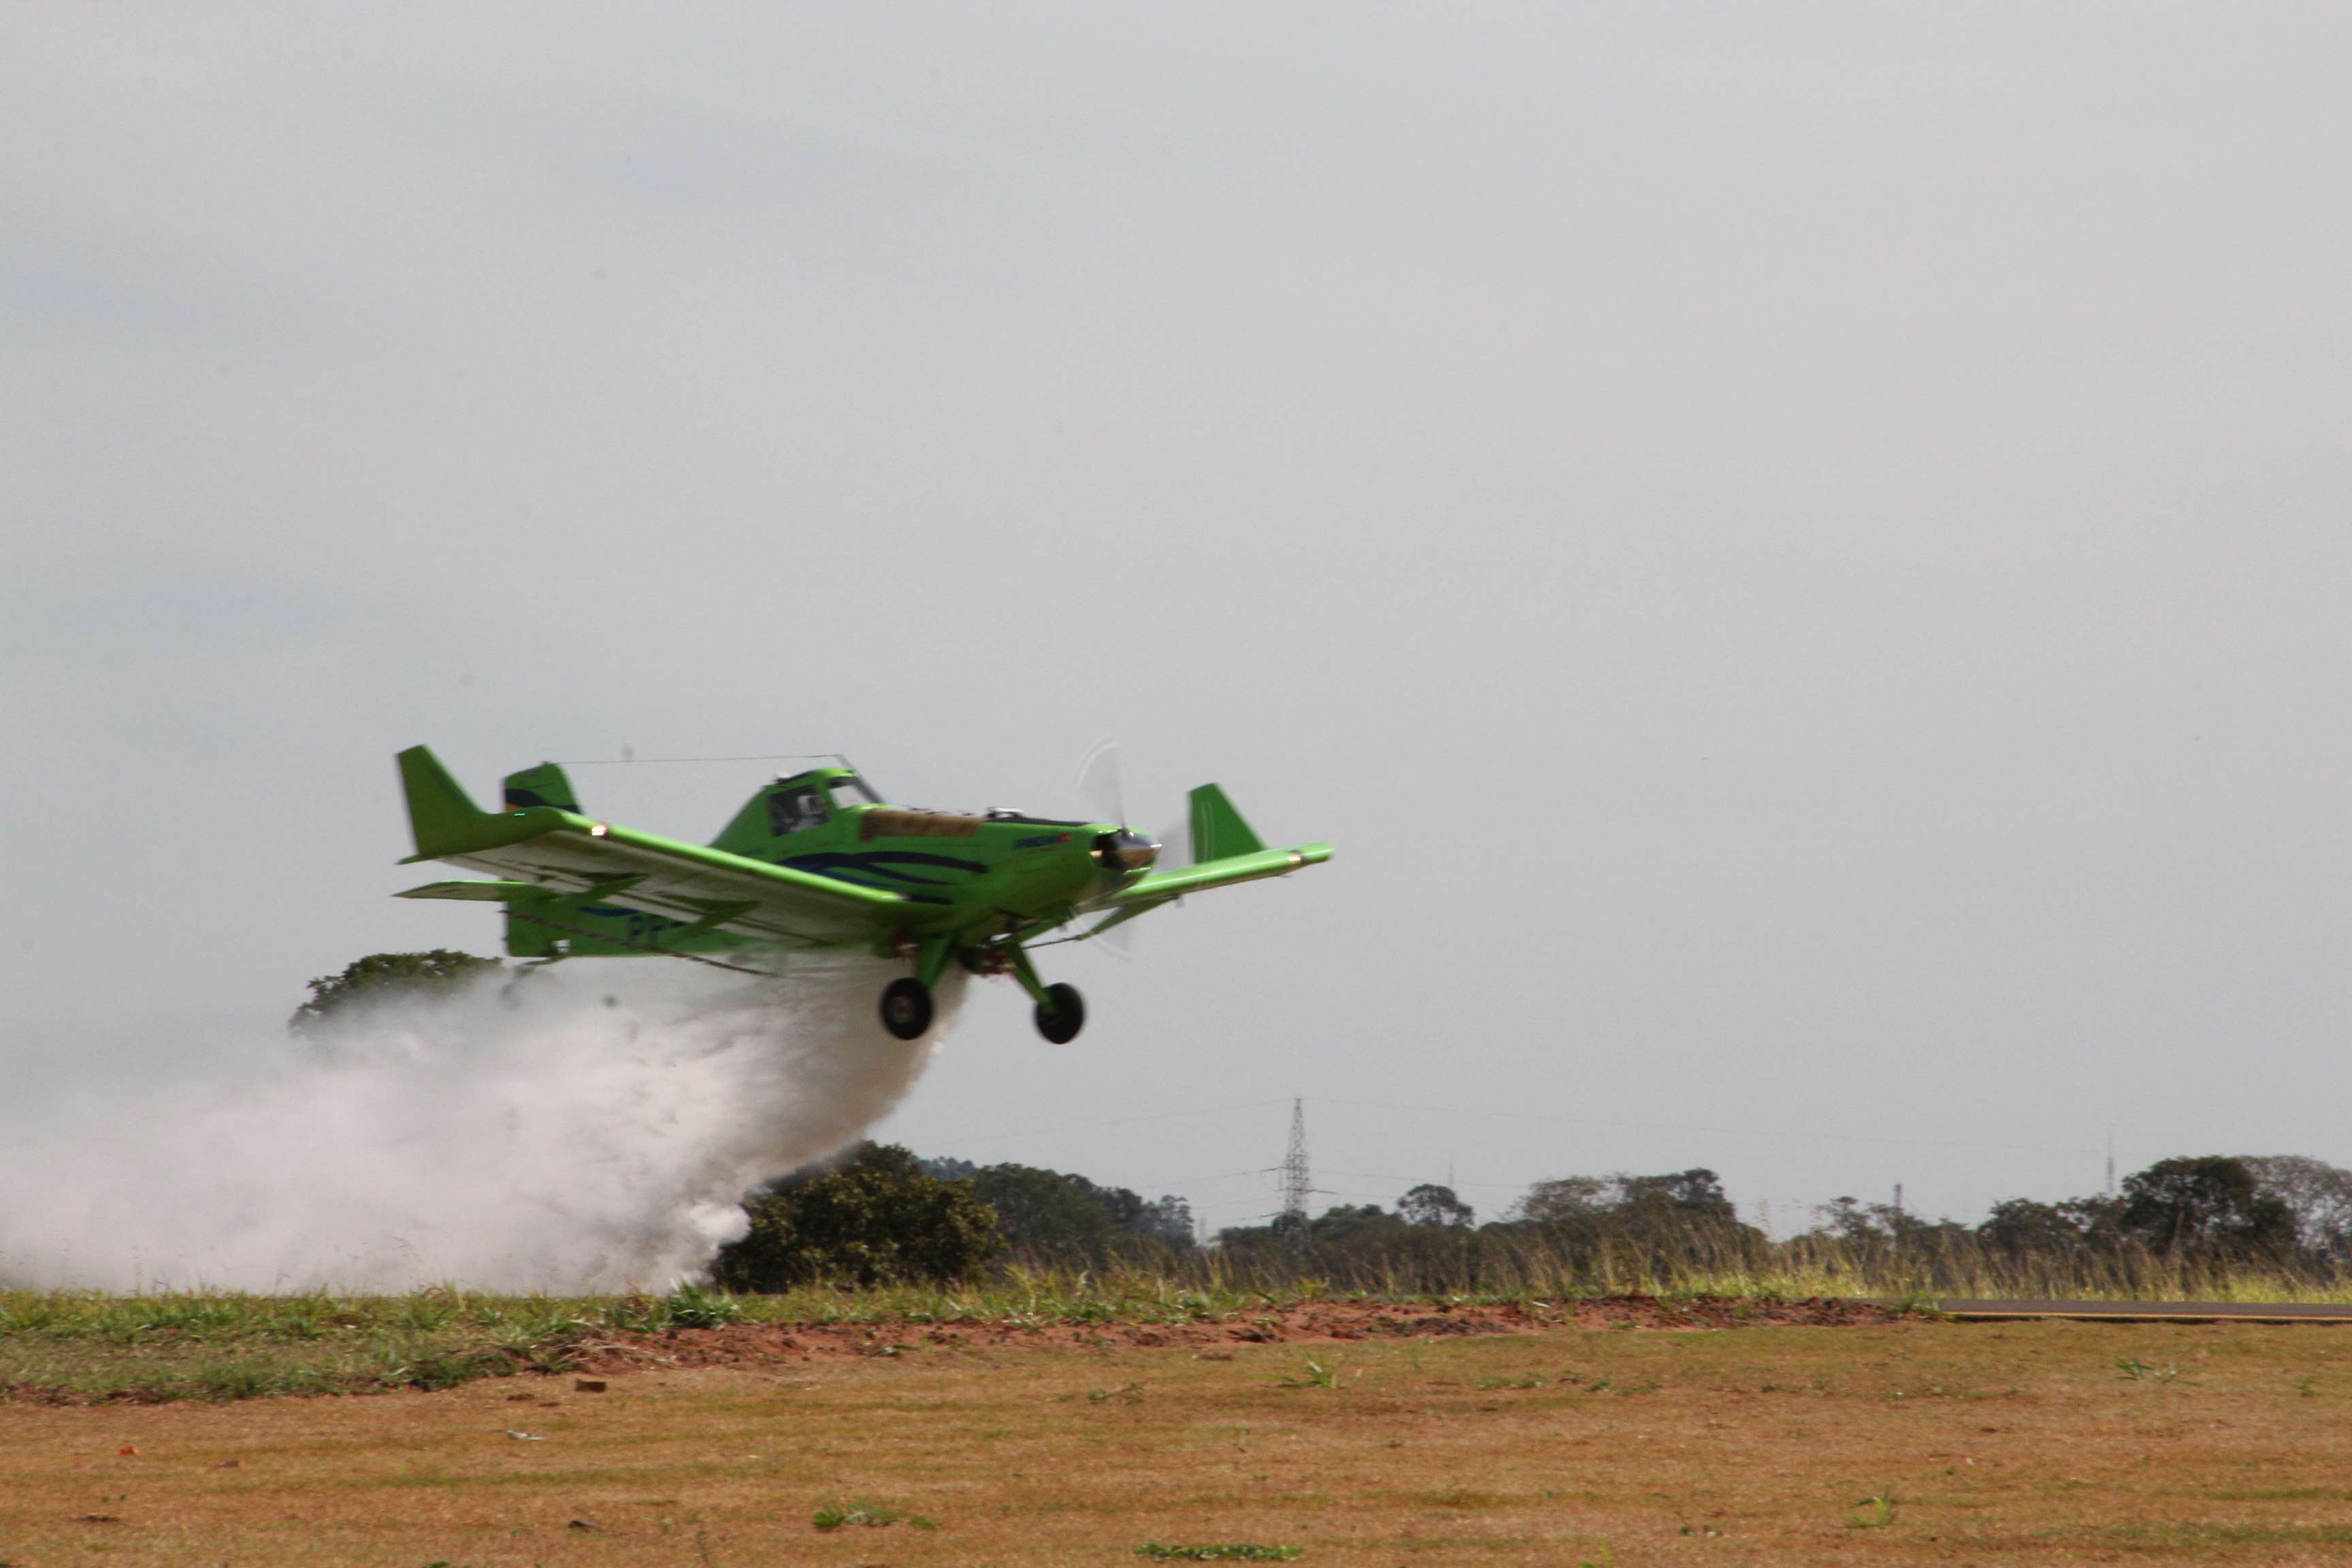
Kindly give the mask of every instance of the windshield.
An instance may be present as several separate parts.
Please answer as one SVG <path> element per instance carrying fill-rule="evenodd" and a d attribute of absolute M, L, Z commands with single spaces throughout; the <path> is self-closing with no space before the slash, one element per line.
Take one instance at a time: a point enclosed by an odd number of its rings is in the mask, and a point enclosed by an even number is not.
<path fill-rule="evenodd" d="M 811 788 L 788 785 L 778 788 L 769 795 L 768 805 L 772 834 L 782 837 L 823 825 L 828 820 L 828 809 L 823 794 Z"/>
<path fill-rule="evenodd" d="M 852 774 L 842 774 L 829 779 L 826 784 L 833 794 L 835 804 L 842 806 L 874 805 L 883 804 L 861 777 Z"/>

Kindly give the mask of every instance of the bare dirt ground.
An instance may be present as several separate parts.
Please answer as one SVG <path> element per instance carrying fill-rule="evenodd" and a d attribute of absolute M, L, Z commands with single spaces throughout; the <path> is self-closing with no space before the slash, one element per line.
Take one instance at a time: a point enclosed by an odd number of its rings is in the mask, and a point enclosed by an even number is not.
<path fill-rule="evenodd" d="M 1559 1328 L 1659 1330 L 1798 1324 L 1829 1326 L 1891 1322 L 1899 1315 L 1874 1302 L 1834 1300 L 1766 1302 L 1730 1299 L 1677 1299 L 1624 1296 L 1549 1306 L 1331 1301 L 1271 1308 L 1240 1321 L 1176 1326 L 1129 1322 L 959 1325 L 744 1325 L 717 1330 L 614 1335 L 582 1346 L 576 1356 L 588 1371 L 688 1366 L 754 1367 L 903 1352 L 920 1348 L 986 1349 L 1224 1347 L 1236 1343 L 1328 1343 L 1415 1337 L 1530 1333 Z"/>
<path fill-rule="evenodd" d="M 1642 1331 L 1457 1309 L 1469 1331 L 1382 1331 L 1375 1320 L 1299 1310 L 1271 1338 L 1120 1343 L 1132 1326 L 1083 1341 L 1047 1330 L 1003 1346 L 853 1331 L 721 1331 L 612 1341 L 589 1393 L 572 1375 L 481 1381 L 445 1392 L 200 1405 L 0 1407 L 0 1559 L 16 1568 L 79 1564 L 677 1565 L 929 1568 L 1132 1563 L 1145 1542 L 1285 1544 L 1335 1568 L 1449 1564 L 2352 1563 L 2352 1337 L 2341 1327 L 1887 1321 Z M 815 1529 L 817 1510 L 854 1502 L 898 1522 Z"/>

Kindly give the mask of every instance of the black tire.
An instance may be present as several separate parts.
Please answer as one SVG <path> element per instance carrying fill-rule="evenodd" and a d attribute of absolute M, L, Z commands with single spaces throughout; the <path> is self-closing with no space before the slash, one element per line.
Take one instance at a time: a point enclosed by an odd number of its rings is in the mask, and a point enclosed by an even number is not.
<path fill-rule="evenodd" d="M 930 990 L 914 978 L 902 978 L 890 984 L 881 994 L 879 1015 L 885 1029 L 897 1039 L 911 1041 L 919 1037 L 930 1027 L 936 1011 Z"/>
<path fill-rule="evenodd" d="M 1049 1004 L 1040 1004 L 1035 1010 L 1035 1025 L 1042 1036 L 1054 1044 L 1066 1044 L 1076 1038 L 1084 1026 L 1086 1013 L 1084 1001 L 1076 988 L 1067 984 L 1055 984 L 1045 988 Z"/>

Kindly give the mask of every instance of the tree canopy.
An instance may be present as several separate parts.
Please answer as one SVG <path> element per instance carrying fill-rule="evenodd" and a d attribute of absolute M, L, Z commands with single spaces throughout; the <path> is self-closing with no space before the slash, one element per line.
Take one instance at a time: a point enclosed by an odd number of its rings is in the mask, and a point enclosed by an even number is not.
<path fill-rule="evenodd" d="M 1398 1201 L 1399 1216 L 1407 1224 L 1431 1226 L 1468 1227 L 1475 1224 L 1475 1213 L 1473 1207 L 1460 1199 L 1450 1186 L 1425 1184 L 1412 1187 Z"/>
<path fill-rule="evenodd" d="M 298 1034 L 310 1032 L 329 1018 L 354 1006 L 403 994 L 425 994 L 455 990 L 478 975 L 503 969 L 500 961 L 456 951 L 437 949 L 421 952 L 386 952 L 372 954 L 352 963 L 338 975 L 312 979 L 308 984 L 312 995 L 289 1017 L 289 1027 Z"/>
<path fill-rule="evenodd" d="M 2122 1231 L 2156 1251 L 2168 1254 L 2187 1251 L 2247 1253 L 2291 1249 L 2296 1241 L 2294 1215 L 2284 1200 L 2265 1191 L 2245 1161 L 2222 1155 L 2164 1160 L 2126 1179 L 2123 1184 L 2124 1205 L 2116 1220 Z"/>
<path fill-rule="evenodd" d="M 1157 1252 L 1190 1250 L 1193 1246 L 1192 1213 L 1184 1199 L 1171 1194 L 1152 1203 L 1129 1189 L 1100 1185 L 1082 1176 L 1014 1163 L 966 1168 L 975 1194 L 995 1212 L 998 1233 L 1015 1253 L 1032 1261 L 1097 1268 L 1116 1261 L 1143 1261 Z"/>
<path fill-rule="evenodd" d="M 832 1280 L 866 1286 L 897 1281 L 952 1282 L 971 1274 L 1003 1251 L 992 1211 L 978 1198 L 969 1180 L 944 1180 L 926 1173 L 912 1152 L 901 1146 L 866 1142 L 850 1159 L 828 1170 L 794 1174 L 747 1204 L 751 1233 L 720 1249 L 712 1272 L 719 1283 L 733 1290 L 773 1292 L 803 1283 Z"/>

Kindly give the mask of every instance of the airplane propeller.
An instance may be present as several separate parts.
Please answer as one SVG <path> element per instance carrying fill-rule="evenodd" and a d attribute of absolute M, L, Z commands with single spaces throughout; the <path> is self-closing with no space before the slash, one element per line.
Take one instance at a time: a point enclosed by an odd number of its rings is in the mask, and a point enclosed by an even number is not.
<path fill-rule="evenodd" d="M 1130 826 L 1124 798 L 1118 742 L 1115 736 L 1106 735 L 1090 747 L 1077 766 L 1074 779 L 1095 820 L 1114 823 L 1124 828 Z M 1154 837 L 1162 847 L 1160 866 L 1190 864 L 1189 819 L 1181 818 Z M 1120 959 L 1132 959 L 1135 952 L 1135 933 L 1133 922 L 1122 922 L 1093 939 L 1104 949 Z"/>
<path fill-rule="evenodd" d="M 1129 826 L 1125 807 L 1118 738 L 1107 735 L 1096 742 L 1080 761 L 1074 779 L 1095 820 L 1109 822 L 1122 827 Z"/>

